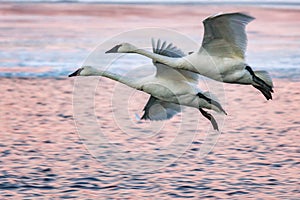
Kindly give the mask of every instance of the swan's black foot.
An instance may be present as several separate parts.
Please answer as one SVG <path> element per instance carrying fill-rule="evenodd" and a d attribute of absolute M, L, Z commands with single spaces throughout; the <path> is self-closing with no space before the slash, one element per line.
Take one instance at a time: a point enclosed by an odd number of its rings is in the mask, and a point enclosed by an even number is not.
<path fill-rule="evenodd" d="M 264 87 L 253 85 L 253 87 L 254 87 L 260 91 L 265 97 L 268 101 L 269 100 L 271 99 L 272 101 L 272 95 L 270 91 L 265 89 Z"/>
<path fill-rule="evenodd" d="M 199 108 L 200 111 L 202 115 L 208 119 L 209 120 L 210 120 L 214 129 L 215 130 L 219 131 L 217 122 L 216 121 L 213 116 L 209 113 L 205 111 L 201 108 Z"/>
<path fill-rule="evenodd" d="M 260 91 L 265 97 L 268 100 L 272 99 L 272 94 L 270 94 L 274 92 L 272 88 L 273 87 L 269 85 L 263 80 L 257 76 L 256 76 L 254 72 L 250 66 L 246 66 L 246 68 L 245 68 L 252 76 L 253 82 L 257 84 L 258 85 L 253 85 L 253 87 L 254 87 Z"/>
<path fill-rule="evenodd" d="M 201 93 L 198 93 L 197 95 L 198 97 L 203 99 L 205 100 L 209 103 L 215 106 L 221 111 L 225 114 L 227 115 L 226 111 L 223 109 L 219 102 L 216 101 L 207 97 Z"/>

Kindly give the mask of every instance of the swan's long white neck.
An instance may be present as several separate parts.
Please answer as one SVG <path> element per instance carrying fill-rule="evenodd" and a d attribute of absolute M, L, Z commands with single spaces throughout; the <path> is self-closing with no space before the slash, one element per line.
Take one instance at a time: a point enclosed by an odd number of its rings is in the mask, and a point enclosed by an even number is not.
<path fill-rule="evenodd" d="M 113 73 L 108 71 L 104 71 L 93 68 L 93 71 L 85 76 L 101 76 L 106 77 L 113 80 L 117 81 L 135 89 L 141 89 L 142 85 L 138 83 L 138 81 L 134 79 L 130 79 L 130 78 Z"/>

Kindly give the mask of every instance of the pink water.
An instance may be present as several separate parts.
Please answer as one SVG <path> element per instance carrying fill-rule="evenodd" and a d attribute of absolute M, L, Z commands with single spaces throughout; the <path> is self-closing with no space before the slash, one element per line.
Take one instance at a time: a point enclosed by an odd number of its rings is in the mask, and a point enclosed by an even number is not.
<path fill-rule="evenodd" d="M 230 85 L 226 87 L 227 104 L 226 108 L 229 115 L 226 120 L 225 127 L 213 152 L 204 158 L 199 158 L 198 154 L 205 128 L 200 129 L 191 145 L 179 159 L 155 171 L 135 174 L 127 171 L 129 165 L 117 163 L 120 168 L 110 167 L 88 154 L 77 134 L 72 115 L 72 94 L 73 80 L 41 79 L 7 79 L 1 78 L 1 92 L 5 98 L 1 98 L 1 143 L 0 147 L 1 157 L 1 195 L 3 199 L 11 198 L 18 199 L 29 197 L 38 198 L 73 198 L 86 199 L 90 198 L 137 199 L 157 199 L 188 198 L 199 199 L 206 198 L 255 199 L 299 199 L 299 193 L 299 130 L 300 126 L 299 115 L 299 98 L 298 83 L 275 79 L 276 87 L 274 100 L 266 103 L 261 95 L 251 87 Z M 117 148 L 131 152 L 147 150 L 154 151 L 145 144 L 173 140 L 172 131 L 165 132 L 159 137 L 153 137 L 149 139 L 128 139 L 128 135 L 117 129 L 108 122 L 100 121 L 100 126 L 112 134 L 111 142 L 118 142 Z M 103 117 L 112 113 L 109 105 L 104 104 L 107 89 L 98 97 L 103 99 L 101 108 Z M 204 121 L 199 124 L 204 127 L 210 126 L 209 122 Z M 137 104 L 136 112 L 141 113 L 140 104 Z M 112 155 L 102 154 L 103 160 Z M 129 147 L 144 143 L 136 149 Z M 108 84 L 113 84 L 113 81 L 103 81 Z M 177 127 L 176 118 L 172 126 Z M 111 164 L 119 161 L 113 159 Z M 193 134 L 192 130 L 185 134 Z"/>
<path fill-rule="evenodd" d="M 227 113 L 219 140 L 212 152 L 204 158 L 199 157 L 200 148 L 210 123 L 202 118 L 196 110 L 186 110 L 196 117 L 187 122 L 191 127 L 185 131 L 182 138 L 189 142 L 183 154 L 179 154 L 174 147 L 166 153 L 156 146 L 165 146 L 173 142 L 184 113 L 165 123 L 161 132 L 157 134 L 147 131 L 151 124 L 136 124 L 134 113 L 141 114 L 148 95 L 141 93 L 135 93 L 128 103 L 129 107 L 116 111 L 117 104 L 112 104 L 111 94 L 116 88 L 115 82 L 103 78 L 95 92 L 95 114 L 99 128 L 109 139 L 109 143 L 98 143 L 102 151 L 94 158 L 86 148 L 86 144 L 93 141 L 83 141 L 78 134 L 78 124 L 74 123 L 73 93 L 75 80 L 64 78 L 2 78 L 0 80 L 0 128 L 1 132 L 0 147 L 0 199 L 64 199 L 68 198 L 81 199 L 175 199 L 299 199 L 300 131 L 299 105 L 300 99 L 299 82 L 288 79 L 274 79 L 275 91 L 273 101 L 265 101 L 262 95 L 251 86 L 223 85 L 225 93 L 225 108 Z M 15 26 L 18 31 L 23 27 L 37 32 L 18 32 L 13 36 L 14 29 L 7 29 L 0 42 L 7 42 L 7 52 L 13 52 L 23 48 L 25 52 L 38 51 L 38 47 L 31 42 L 35 40 L 40 41 L 36 36 L 41 33 L 40 37 L 48 42 L 57 36 L 67 39 L 69 35 L 85 38 L 75 43 L 71 40 L 49 43 L 48 48 L 62 53 L 57 54 L 49 53 L 52 57 L 64 61 L 62 52 L 82 47 L 85 52 L 97 41 L 97 34 L 104 38 L 119 31 L 143 26 L 166 25 L 170 28 L 182 29 L 193 37 L 200 38 L 201 28 L 200 21 L 203 17 L 220 10 L 220 6 L 188 6 L 175 6 L 171 9 L 167 6 L 125 6 L 61 4 L 41 4 L 30 6 L 3 4 L 0 9 L 3 16 L 1 24 L 2 28 Z M 252 30 L 250 36 L 255 42 L 250 44 L 249 51 L 258 56 L 260 51 L 270 56 L 264 62 L 289 65 L 298 60 L 290 56 L 288 60 L 283 60 L 271 52 L 297 52 L 300 43 L 295 42 L 299 37 L 299 10 L 272 9 L 252 7 L 222 7 L 222 11 L 246 10 L 258 18 L 256 24 L 248 28 Z M 115 119 L 131 120 L 137 132 L 125 134 L 118 125 Z M 27 71 L 46 70 L 53 66 L 31 67 L 22 65 L 17 68 L 2 66 L 3 70 Z M 154 166 L 147 164 L 147 169 L 137 170 L 133 164 L 149 159 Z M 17 47 L 18 39 L 28 40 L 28 46 Z M 119 113 L 123 110 L 128 111 L 130 119 Z M 144 155 L 139 158 L 127 159 L 132 155 Z M 117 153 L 105 146 L 113 145 Z M 27 21 L 22 21 L 22 17 L 33 17 Z M 126 94 L 127 90 L 125 86 L 120 92 Z M 194 122 L 198 124 L 197 130 L 193 128 Z M 254 61 L 263 64 L 262 58 Z M 47 20 L 46 25 L 40 19 Z M 277 40 L 265 40 L 269 37 Z M 190 142 L 190 135 L 195 135 Z M 71 67 L 77 64 L 75 60 Z M 161 166 L 167 160 L 171 161 Z M 86 96 L 87 101 L 92 97 Z"/>

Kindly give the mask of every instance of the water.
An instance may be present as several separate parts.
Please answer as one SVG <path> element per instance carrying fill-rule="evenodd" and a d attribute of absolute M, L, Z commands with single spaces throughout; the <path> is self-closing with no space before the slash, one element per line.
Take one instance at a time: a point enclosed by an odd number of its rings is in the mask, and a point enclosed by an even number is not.
<path fill-rule="evenodd" d="M 1 18 L 0 61 L 1 77 L 64 77 L 78 66 L 82 64 L 94 48 L 115 35 L 132 29 L 154 27 L 169 28 L 179 32 L 195 40 L 200 45 L 203 32 L 203 28 L 199 22 L 202 19 L 213 13 L 218 12 L 215 7 L 211 6 L 211 12 L 203 13 L 196 11 L 183 23 L 175 22 L 168 16 L 174 14 L 180 15 L 184 14 L 185 6 L 180 9 L 180 5 L 176 6 L 161 20 L 151 15 L 155 8 L 141 6 L 144 13 L 141 17 L 139 12 L 133 13 L 124 5 L 115 5 L 110 8 L 106 5 L 97 4 L 90 10 L 87 4 L 43 4 L 39 5 L 21 4 L 3 4 L 1 8 L 3 14 Z M 299 9 L 288 10 L 271 8 L 265 9 L 258 7 L 256 12 L 254 7 L 249 13 L 258 18 L 248 26 L 249 47 L 247 53 L 247 62 L 256 69 L 265 69 L 271 72 L 273 77 L 299 79 L 300 48 L 299 29 L 299 23 L 296 19 L 299 15 Z M 128 58 L 121 62 L 116 63 L 116 68 L 121 68 L 126 64 L 128 69 L 135 67 L 128 64 L 132 58 Z M 140 64 L 152 64 L 149 60 L 142 57 L 134 57 L 135 61 Z M 109 12 L 117 12 L 118 8 L 122 10 L 124 16 L 121 19 L 119 15 L 110 15 Z M 272 18 L 262 16 L 263 12 L 270 13 L 280 13 Z M 143 40 L 148 41 L 150 47 L 150 37 Z M 186 51 L 196 50 L 191 48 Z M 199 8 L 204 7 L 199 4 Z M 188 17 L 186 14 L 182 16 Z"/>
<path fill-rule="evenodd" d="M 162 1 L 156 0 L 149 2 L 148 2 L 144 0 L 49 0 L 45 1 L 41 0 L 2 0 L 0 1 L 7 2 L 52 2 L 56 3 L 63 2 L 67 2 L 74 3 L 72 2 L 87 3 L 122 3 L 127 4 L 132 3 L 153 4 L 157 3 L 164 4 L 162 3 L 177 4 L 190 4 L 188 3 L 197 4 L 212 4 L 217 3 L 230 4 L 234 3 L 241 4 L 267 4 L 271 5 L 273 4 L 286 5 L 288 4 L 299 5 L 299 1 L 297 0 L 289 0 L 285 1 L 281 0 L 268 0 L 261 2 L 263 1 L 255 0 L 222 0 L 224 1 L 216 0 L 209 0 L 211 1 L 203 0 L 185 0 L 187 1 L 179 0 L 172 1 L 170 0 L 164 0 Z"/>
<path fill-rule="evenodd" d="M 276 79 L 276 87 L 273 101 L 266 102 L 259 93 L 255 93 L 253 87 L 230 85 L 226 85 L 227 104 L 225 108 L 228 113 L 219 141 L 211 153 L 204 158 L 198 156 L 206 131 L 210 124 L 199 115 L 195 119 L 199 119 L 198 129 L 191 128 L 184 133 L 186 137 L 196 134 L 184 153 L 179 156 L 177 152 L 171 151 L 151 162 L 159 164 L 166 159 L 179 158 L 155 170 L 149 168 L 137 169 L 133 166 L 128 165 L 132 160 L 122 160 L 131 155 L 143 155 L 140 160 L 151 157 L 160 150 L 156 147 L 165 147 L 164 143 L 172 142 L 180 125 L 180 116 L 167 122 L 166 129 L 157 134 L 141 131 L 133 135 L 124 133 L 116 123 L 113 114 L 115 113 L 110 104 L 115 82 L 105 79 L 101 81 L 101 85 L 97 90 L 96 108 L 95 112 L 99 120 L 99 126 L 110 142 L 98 145 L 104 147 L 110 145 L 121 152 L 114 154 L 103 151 L 98 159 L 94 159 L 85 148 L 79 137 L 74 121 L 72 100 L 73 96 L 73 80 L 67 79 L 28 79 L 0 78 L 1 92 L 5 98 L 0 101 L 1 110 L 0 171 L 0 178 L 1 199 L 64 199 L 68 198 L 83 199 L 137 199 L 186 199 L 217 199 L 245 199 L 249 198 L 262 199 L 299 199 L 299 185 L 300 179 L 298 171 L 300 162 L 298 143 L 300 126 L 299 115 L 299 91 L 298 82 L 292 82 Z M 134 112 L 141 113 L 147 96 L 140 92 L 141 98 L 134 98 Z M 193 115 L 199 114 L 194 110 Z"/>
<path fill-rule="evenodd" d="M 299 182 L 300 151 L 298 143 L 300 135 L 299 106 L 299 57 L 300 37 L 299 10 L 253 6 L 175 5 L 171 7 L 164 5 L 113 5 L 91 4 L 21 4 L 1 4 L 0 41 L 0 91 L 3 98 L 0 98 L 0 129 L 1 133 L 0 146 L 0 199 L 177 199 L 300 199 Z M 108 79 L 87 78 L 85 83 L 97 83 L 93 95 L 83 89 L 83 102 L 77 102 L 74 88 L 80 81 L 65 77 L 81 65 L 98 44 L 103 44 L 110 37 L 131 29 L 155 27 L 164 27 L 178 31 L 196 41 L 201 41 L 203 30 L 201 21 L 205 16 L 221 11 L 246 10 L 257 19 L 248 26 L 249 43 L 247 59 L 255 69 L 265 69 L 271 72 L 275 86 L 274 100 L 267 102 L 260 93 L 250 86 L 224 84 L 224 107 L 228 114 L 222 124 L 222 133 L 213 151 L 203 158 L 199 156 L 205 138 L 211 124 L 194 109 L 187 109 L 173 119 L 165 122 L 147 123 L 136 123 L 135 113 L 141 115 L 148 96 L 141 92 L 137 92 Z M 115 71 L 121 73 L 143 64 L 152 64 L 148 59 L 127 56 L 114 63 Z M 89 120 L 85 131 L 96 127 L 95 134 L 84 135 L 80 130 L 80 116 L 76 115 L 79 109 Z M 98 152 L 87 148 L 89 143 L 98 144 Z M 139 43 L 140 37 L 128 39 Z M 100 140 L 101 133 L 108 141 Z M 170 145 L 179 138 L 179 142 L 174 146 Z M 93 114 L 84 111 L 93 109 Z M 187 52 L 190 48 L 181 46 Z M 129 127 L 132 131 L 126 132 Z"/>

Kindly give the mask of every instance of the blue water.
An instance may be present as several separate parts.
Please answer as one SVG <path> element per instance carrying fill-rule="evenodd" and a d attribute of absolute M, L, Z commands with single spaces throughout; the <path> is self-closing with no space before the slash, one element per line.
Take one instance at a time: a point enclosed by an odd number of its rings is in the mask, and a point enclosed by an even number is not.
<path fill-rule="evenodd" d="M 48 53 L 18 51 L 10 53 L 2 52 L 0 54 L 1 59 L 7 60 L 6 62 L 2 62 L 0 70 L 4 68 L 6 69 L 23 68 L 30 68 L 30 71 L 0 71 L 0 77 L 45 77 L 49 78 L 54 77 L 65 77 L 84 62 L 89 53 L 87 49 L 87 51 L 72 52 L 68 53 L 64 52 L 46 52 Z M 297 80 L 300 78 L 300 52 L 277 52 L 277 55 L 270 52 L 265 53 L 267 54 L 255 53 L 249 54 L 248 57 L 249 62 L 256 69 L 267 70 L 271 73 L 273 77 Z M 127 69 L 136 67 L 136 63 L 143 64 L 152 63 L 146 59 L 138 57 L 135 57 L 135 63 L 130 65 L 126 64 Z M 130 62 L 130 58 L 125 59 L 121 63 L 116 63 L 116 72 L 120 73 L 123 72 L 124 66 L 124 62 Z M 41 72 L 37 69 L 45 69 Z"/>
<path fill-rule="evenodd" d="M 114 25 L 116 20 L 112 19 L 111 26 L 106 27 L 102 27 L 102 23 L 110 23 L 110 19 L 101 17 L 78 15 L 51 15 L 32 12 L 28 11 L 26 4 L 14 4 L 10 7 L 8 3 L 7 8 L 3 7 L 4 10 L 11 10 L 15 9 L 21 13 L 16 12 L 4 15 L 0 18 L 0 77 L 65 77 L 76 68 L 84 63 L 85 60 L 96 46 L 101 45 L 102 42 L 111 38 L 110 33 L 114 34 L 131 29 L 126 29 L 126 22 L 121 29 L 118 24 Z M 247 62 L 255 69 L 262 69 L 270 71 L 273 77 L 298 80 L 300 76 L 300 37 L 298 33 L 297 24 L 283 24 L 279 22 L 278 25 L 284 27 L 290 35 L 273 34 L 267 27 L 261 27 L 262 30 L 270 31 L 270 35 L 261 35 L 258 33 L 249 31 L 250 41 L 248 41 L 253 45 L 248 48 L 247 55 Z M 121 72 L 125 64 L 128 69 L 136 66 L 127 63 L 132 63 L 129 58 L 125 59 L 121 62 L 117 62 L 115 68 Z M 283 8 L 287 5 L 300 3 L 297 1 L 288 1 L 281 5 L 282 1 L 266 1 L 271 5 L 276 5 Z M 151 20 L 151 16 L 143 16 L 143 19 L 136 21 L 135 18 L 142 17 L 137 14 L 129 23 L 142 25 L 144 20 Z M 134 63 L 139 64 L 151 64 L 151 60 L 140 57 L 136 57 Z M 198 34 L 202 34 L 202 29 L 191 35 L 187 35 L 200 43 L 201 39 Z M 230 3 L 234 6 L 236 2 L 245 3 L 245 1 L 225 1 Z M 212 2 L 210 1 L 189 1 L 192 2 Z M 300 10 L 294 7 L 292 10 L 297 12 Z M 157 26 L 164 27 L 163 23 Z M 104 2 L 100 0 L 91 2 Z M 62 4 L 67 7 L 68 4 Z M 259 49 L 263 46 L 263 50 Z M 79 2 L 86 2 L 85 0 Z"/>

